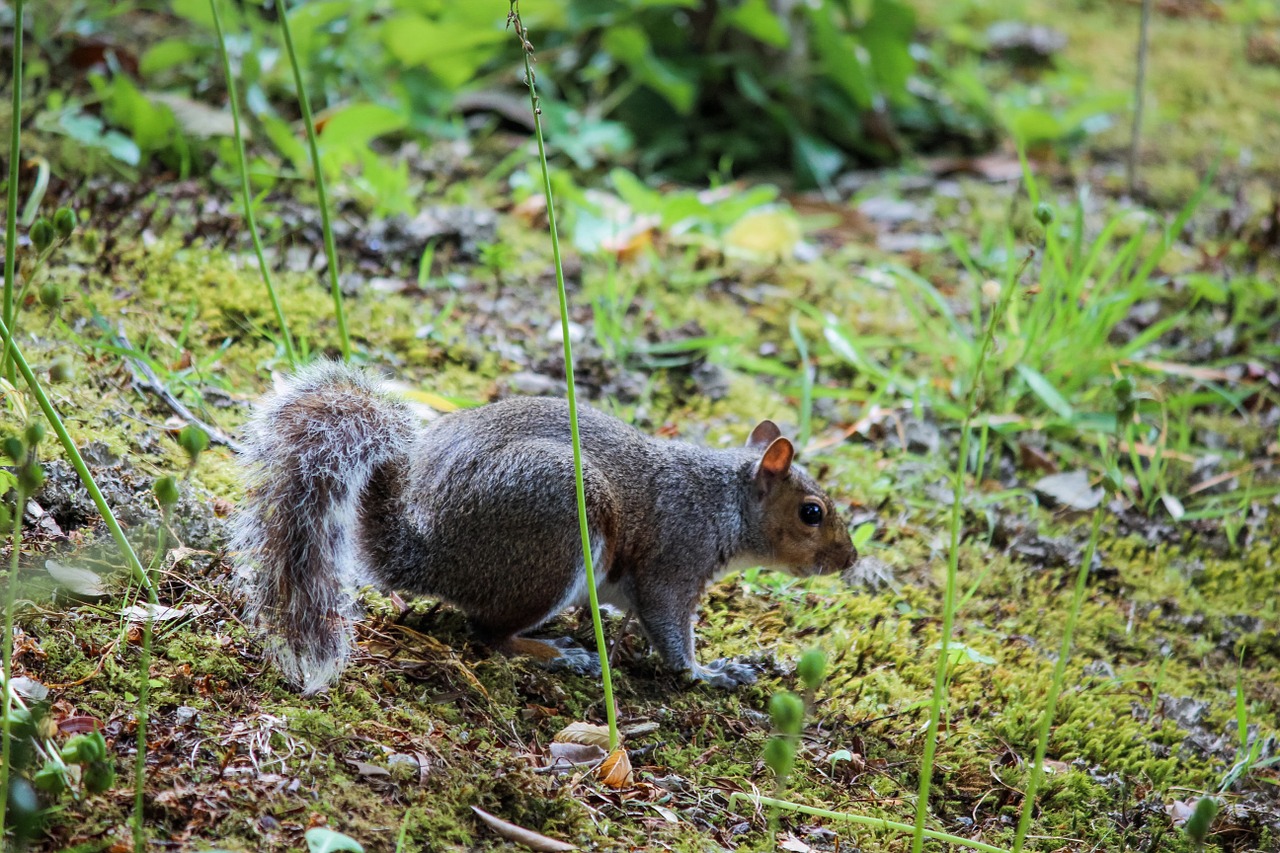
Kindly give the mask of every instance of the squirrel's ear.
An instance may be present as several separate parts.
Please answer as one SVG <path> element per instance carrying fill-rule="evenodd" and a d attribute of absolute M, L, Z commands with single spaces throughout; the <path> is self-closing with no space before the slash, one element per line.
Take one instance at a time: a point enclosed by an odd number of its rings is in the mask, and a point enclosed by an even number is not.
<path fill-rule="evenodd" d="M 784 477 L 789 473 L 794 453 L 794 448 L 791 442 L 787 438 L 779 436 L 770 443 L 764 453 L 758 466 L 756 475 L 758 479 L 765 477 L 776 479 Z"/>
<path fill-rule="evenodd" d="M 746 447 L 757 448 L 765 448 L 782 435 L 781 431 L 777 425 L 770 420 L 763 420 L 752 431 L 746 443 Z"/>

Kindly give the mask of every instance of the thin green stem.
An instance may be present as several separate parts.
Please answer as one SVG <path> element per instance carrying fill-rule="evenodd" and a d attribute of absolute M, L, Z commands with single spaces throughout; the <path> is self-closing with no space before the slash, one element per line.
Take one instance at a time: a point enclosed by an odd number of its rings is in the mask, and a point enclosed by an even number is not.
<path fill-rule="evenodd" d="M 5 596 L 5 624 L 3 642 L 3 713 L 0 754 L 0 841 L 3 837 L 6 821 L 11 765 L 11 758 L 12 678 L 14 611 L 16 596 L 16 582 L 20 552 L 22 519 L 25 511 L 26 495 L 20 485 L 17 490 L 11 545 L 11 558 Z"/>
<path fill-rule="evenodd" d="M 327 261 L 327 266 L 343 358 L 347 362 L 351 357 L 351 347 L 339 283 L 337 256 L 330 216 L 324 177 L 311 109 L 290 31 L 286 5 L 278 2 L 279 21 L 282 35 L 293 73 L 298 100 L 306 131 L 316 187 Z"/>
<path fill-rule="evenodd" d="M 12 76 L 11 125 L 6 213 L 4 286 L 3 293 L 3 323 L 6 330 L 16 329 L 15 318 L 14 286 L 16 275 L 16 236 L 21 120 L 23 61 L 23 24 L 24 0 L 14 0 L 14 31 L 12 45 Z M 8 365 L 4 374 L 11 384 L 16 384 L 16 374 L 12 365 Z"/>
<path fill-rule="evenodd" d="M 921 853 L 927 831 L 924 825 L 928 812 L 928 801 L 942 709 L 945 699 L 949 654 L 949 645 L 954 625 L 958 571 L 960 530 L 963 515 L 964 477 L 968 462 L 972 423 L 982 388 L 986 360 L 994 339 L 996 325 L 1006 313 L 1018 280 L 1030 259 L 1030 254 L 1015 275 L 1004 285 L 995 308 L 987 320 L 977 360 L 974 366 L 961 429 L 959 452 L 954 476 L 952 512 L 950 522 L 950 536 L 939 655 L 930 712 L 930 717 L 921 769 L 912 848 L 912 853 Z"/>
<path fill-rule="evenodd" d="M 149 585 L 149 579 L 83 459 L 40 383 L 17 345 L 10 336 L 8 326 L 0 322 L 0 339 L 7 341 L 8 352 L 36 399 L 39 406 L 63 447 L 73 468 L 77 473 L 121 551 L 134 577 Z"/>
<path fill-rule="evenodd" d="M 225 43 L 217 0 L 209 0 L 222 64 L 226 80 L 227 93 L 232 116 L 244 213 L 261 274 L 282 335 L 287 358 L 292 368 L 298 366 L 298 360 L 284 314 L 270 275 L 257 225 L 247 166 L 247 158 L 242 134 L 237 92 Z"/>
<path fill-rule="evenodd" d="M 7 324 L 0 323 L 0 338 L 6 342 L 6 355 L 10 357 L 30 389 L 46 419 L 56 434 L 69 460 L 89 494 L 121 551 L 132 573 L 147 589 L 150 600 L 155 601 L 155 589 L 148 574 L 142 566 L 61 419 L 12 336 Z M 149 653 L 140 661 L 139 694 L 141 703 L 149 686 Z M 138 754 L 143 755 L 146 750 L 145 723 L 140 716 L 137 743 Z M 143 830 L 140 792 L 137 801 L 139 807 L 135 815 L 135 847 Z"/>
<path fill-rule="evenodd" d="M 769 806 L 775 809 L 782 809 L 812 816 L 844 821 L 873 828 L 893 831 L 905 834 L 917 831 L 913 825 L 881 818 L 857 815 L 813 807 L 778 799 L 740 792 L 730 794 L 731 806 L 739 799 L 744 799 L 761 806 Z M 966 847 L 986 853 L 1009 853 L 1002 848 L 963 837 L 926 829 L 923 834 L 928 838 Z"/>
<path fill-rule="evenodd" d="M 1103 513 L 1103 509 L 1100 505 L 1094 512 L 1091 534 L 1077 574 L 1071 608 L 1068 614 L 1058 658 L 1056 662 L 1040 724 L 1039 735 L 1032 771 L 1024 797 L 1024 801 L 1012 853 L 1020 853 L 1030 826 L 1035 795 L 1043 779 L 1043 766 L 1057 701 L 1064 680 L 1067 663 L 1070 655 L 1074 630 L 1084 599 L 1089 571 L 1098 541 Z"/>
<path fill-rule="evenodd" d="M 541 115 L 531 60 L 532 49 L 519 16 L 518 0 L 511 0 L 509 21 L 514 27 L 523 47 L 526 82 L 529 89 L 548 217 L 553 260 L 555 268 L 567 386 L 577 504 L 583 559 L 598 655 L 601 665 L 605 709 L 609 731 L 611 751 L 617 749 L 619 741 L 607 646 L 601 618 L 595 577 L 586 503 L 581 446 L 565 281 L 555 216 L 552 188 L 540 119 Z"/>
<path fill-rule="evenodd" d="M 145 853 L 146 841 L 144 826 L 144 805 L 146 762 L 146 751 L 141 747 L 145 743 L 149 716 L 150 668 L 154 630 L 154 619 L 158 602 L 152 571 L 164 558 L 167 531 L 169 523 L 169 508 L 163 505 L 156 553 L 146 571 L 146 587 L 148 602 L 140 660 L 141 676 L 136 707 L 138 748 L 135 763 L 134 841 L 136 853 Z"/>

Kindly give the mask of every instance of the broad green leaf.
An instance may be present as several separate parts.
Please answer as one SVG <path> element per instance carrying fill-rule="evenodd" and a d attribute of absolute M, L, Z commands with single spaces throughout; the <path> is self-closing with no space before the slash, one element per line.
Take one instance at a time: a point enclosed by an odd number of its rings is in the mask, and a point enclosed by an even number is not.
<path fill-rule="evenodd" d="M 307 844 L 309 853 L 335 853 L 335 851 L 351 851 L 351 853 L 364 853 L 363 846 L 348 836 L 330 829 L 322 827 L 316 827 L 307 831 L 304 836 Z"/>
<path fill-rule="evenodd" d="M 863 109 L 869 109 L 874 103 L 873 91 L 859 56 L 864 51 L 853 38 L 837 30 L 833 21 L 833 15 L 823 6 L 809 9 L 815 48 L 825 75 L 851 98 L 856 106 Z"/>
<path fill-rule="evenodd" d="M 884 94 L 896 103 L 907 99 L 907 82 L 915 68 L 915 63 L 910 53 L 910 46 L 915 30 L 915 16 L 913 10 L 898 0 L 874 0 L 871 15 L 861 33 L 863 43 L 869 55 L 871 68 Z"/>
<path fill-rule="evenodd" d="M 167 39 L 150 46 L 142 56 L 139 63 L 139 71 L 145 77 L 149 77 L 171 68 L 191 61 L 200 55 L 200 51 L 191 42 L 181 39 Z"/>
<path fill-rule="evenodd" d="M 770 8 L 766 0 L 747 0 L 740 5 L 722 13 L 724 22 L 759 41 L 777 47 L 785 47 L 789 42 L 789 35 L 783 23 Z"/>
<path fill-rule="evenodd" d="M 509 37 L 502 30 L 484 29 L 449 20 L 437 22 L 415 15 L 402 15 L 388 21 L 382 29 L 383 42 L 394 57 L 404 65 L 424 67 L 449 88 L 456 89 L 471 81 L 483 65 L 500 54 L 502 43 Z"/>

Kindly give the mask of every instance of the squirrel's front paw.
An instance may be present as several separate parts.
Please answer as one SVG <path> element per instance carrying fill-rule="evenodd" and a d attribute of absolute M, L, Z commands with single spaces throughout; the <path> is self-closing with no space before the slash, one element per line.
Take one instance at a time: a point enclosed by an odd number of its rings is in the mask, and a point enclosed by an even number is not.
<path fill-rule="evenodd" d="M 559 655 L 546 663 L 546 668 L 550 671 L 568 671 L 577 675 L 592 676 L 601 676 L 601 666 L 597 653 L 588 650 L 569 637 L 562 637 L 551 640 L 543 640 L 547 644 L 554 647 L 559 651 Z"/>
<path fill-rule="evenodd" d="M 704 666 L 695 665 L 688 675 L 691 680 L 703 682 L 715 687 L 725 689 L 733 689 L 741 686 L 753 684 L 757 679 L 757 671 L 752 665 L 743 661 L 727 658 L 720 658 Z"/>

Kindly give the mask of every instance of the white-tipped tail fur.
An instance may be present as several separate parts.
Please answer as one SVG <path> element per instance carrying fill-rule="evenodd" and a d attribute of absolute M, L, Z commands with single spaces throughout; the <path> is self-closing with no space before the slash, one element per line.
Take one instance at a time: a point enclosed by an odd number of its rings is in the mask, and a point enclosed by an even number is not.
<path fill-rule="evenodd" d="M 284 386 L 263 399 L 243 432 L 249 491 L 234 520 L 231 540 L 238 578 L 247 590 L 249 619 L 268 634 L 267 652 L 288 678 L 309 694 L 324 689 L 342 669 L 352 649 L 352 620 L 358 615 L 352 591 L 369 579 L 360 555 L 358 501 L 379 466 L 407 459 L 416 421 L 405 404 L 388 395 L 370 373 L 338 362 L 323 361 L 298 371 Z"/>

